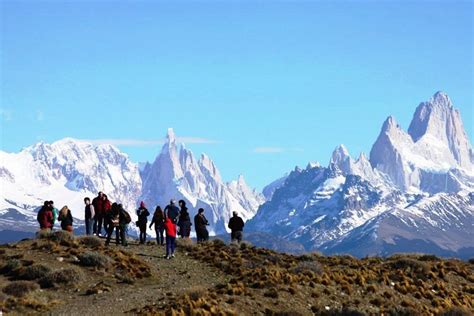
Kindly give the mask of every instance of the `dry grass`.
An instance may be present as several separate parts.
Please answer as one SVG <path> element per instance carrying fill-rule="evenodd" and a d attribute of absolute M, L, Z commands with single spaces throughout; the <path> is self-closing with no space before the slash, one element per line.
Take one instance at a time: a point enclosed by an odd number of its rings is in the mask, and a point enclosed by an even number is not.
<path fill-rule="evenodd" d="M 79 238 L 78 239 L 78 240 L 80 244 L 90 248 L 98 248 L 102 246 L 103 245 L 103 241 L 102 241 L 96 236 L 84 236 Z"/>
<path fill-rule="evenodd" d="M 180 239 L 176 239 L 176 247 L 184 249 L 188 251 L 192 250 L 193 248 L 197 246 L 198 245 L 194 243 L 192 239 L 188 238 L 178 238 Z"/>

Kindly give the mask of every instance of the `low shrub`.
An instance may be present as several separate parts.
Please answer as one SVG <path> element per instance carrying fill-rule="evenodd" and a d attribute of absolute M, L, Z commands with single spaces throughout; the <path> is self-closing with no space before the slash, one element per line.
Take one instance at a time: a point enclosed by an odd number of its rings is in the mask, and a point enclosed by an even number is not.
<path fill-rule="evenodd" d="M 242 250 L 250 248 L 253 246 L 249 241 L 242 241 L 240 244 L 240 249 Z"/>
<path fill-rule="evenodd" d="M 9 275 L 13 273 L 22 267 L 20 260 L 16 259 L 9 259 L 0 269 L 0 274 L 4 274 Z"/>
<path fill-rule="evenodd" d="M 428 271 L 428 267 L 426 263 L 415 259 L 409 258 L 399 258 L 389 263 L 392 268 L 404 270 L 406 269 L 410 269 L 414 272 L 421 272 L 425 273 Z"/>
<path fill-rule="evenodd" d="M 57 270 L 49 273 L 44 277 L 40 279 L 38 283 L 44 288 L 49 288 L 54 287 L 57 285 L 70 285 L 76 283 L 82 279 L 82 273 L 76 269 L 68 268 L 67 269 Z"/>
<path fill-rule="evenodd" d="M 177 248 L 181 248 L 186 250 L 190 250 L 197 246 L 196 245 L 191 238 L 180 238 L 176 240 L 176 246 Z"/>
<path fill-rule="evenodd" d="M 37 238 L 40 239 L 45 239 L 53 241 L 59 243 L 70 243 L 74 241 L 74 236 L 70 233 L 66 231 L 62 230 L 58 230 L 60 231 L 52 231 L 54 232 L 48 231 L 41 231 L 37 234 Z"/>
<path fill-rule="evenodd" d="M 192 301 L 196 301 L 203 297 L 204 297 L 207 292 L 207 290 L 205 287 L 201 286 L 194 286 L 187 290 L 186 293 Z"/>
<path fill-rule="evenodd" d="M 290 273 L 291 272 L 295 274 L 303 274 L 308 272 L 312 272 L 318 275 L 322 274 L 324 270 L 323 269 L 320 263 L 316 261 L 301 261 L 295 266 L 290 269 Z"/>
<path fill-rule="evenodd" d="M 79 242 L 86 247 L 95 248 L 99 247 L 103 245 L 103 242 L 96 236 L 85 236 L 80 238 L 79 237 Z"/>
<path fill-rule="evenodd" d="M 83 266 L 90 267 L 97 267 L 102 268 L 107 266 L 111 261 L 111 260 L 108 256 L 101 254 L 97 252 L 87 252 L 80 254 L 77 256 L 79 260 L 79 264 Z"/>
<path fill-rule="evenodd" d="M 426 254 L 427 255 L 423 255 L 418 258 L 418 260 L 423 261 L 438 261 L 441 259 L 439 258 L 438 257 L 434 255 Z"/>
<path fill-rule="evenodd" d="M 445 310 L 438 314 L 438 316 L 471 316 L 472 314 L 471 312 L 466 309 L 458 307 L 452 307 L 450 308 Z"/>
<path fill-rule="evenodd" d="M 222 239 L 216 238 L 212 240 L 212 244 L 215 246 L 222 247 L 226 246 L 226 244 Z"/>
<path fill-rule="evenodd" d="M 28 280 L 33 280 L 40 279 L 44 277 L 49 273 L 51 272 L 51 268 L 47 266 L 40 264 L 34 264 L 36 265 L 32 265 L 25 268 L 19 273 L 18 277 L 19 279 Z"/>
<path fill-rule="evenodd" d="M 34 291 L 38 289 L 39 289 L 39 285 L 37 283 L 29 281 L 14 281 L 3 288 L 3 292 L 11 296 L 18 297 L 23 297 L 30 292 Z"/>

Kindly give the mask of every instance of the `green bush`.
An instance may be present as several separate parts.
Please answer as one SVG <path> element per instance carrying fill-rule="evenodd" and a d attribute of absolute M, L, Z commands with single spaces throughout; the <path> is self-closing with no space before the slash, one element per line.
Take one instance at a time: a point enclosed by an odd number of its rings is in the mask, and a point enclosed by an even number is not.
<path fill-rule="evenodd" d="M 38 283 L 44 288 L 49 288 L 54 287 L 57 285 L 70 285 L 76 283 L 82 279 L 82 273 L 76 269 L 68 268 L 64 269 L 55 271 L 49 273 L 44 277 L 40 279 Z"/>
<path fill-rule="evenodd" d="M 0 274 L 4 274 L 9 275 L 13 273 L 22 267 L 20 260 L 16 259 L 9 259 L 0 269 Z"/>
<path fill-rule="evenodd" d="M 34 280 L 43 278 L 51 272 L 51 268 L 47 266 L 40 264 L 34 264 L 36 265 L 32 265 L 25 268 L 19 273 L 18 277 L 19 279 L 28 280 Z"/>
<path fill-rule="evenodd" d="M 11 296 L 18 297 L 23 297 L 30 292 L 34 291 L 38 289 L 39 289 L 39 285 L 36 283 L 29 281 L 14 281 L 3 288 L 3 292 Z"/>
<path fill-rule="evenodd" d="M 79 242 L 83 245 L 87 247 L 94 248 L 100 247 L 104 243 L 96 236 L 85 236 L 80 238 L 79 237 Z"/>
<path fill-rule="evenodd" d="M 88 267 L 101 267 L 99 268 L 105 267 L 110 263 L 111 259 L 107 256 L 104 255 L 97 252 L 86 252 L 78 255 L 79 263 L 80 265 Z"/>

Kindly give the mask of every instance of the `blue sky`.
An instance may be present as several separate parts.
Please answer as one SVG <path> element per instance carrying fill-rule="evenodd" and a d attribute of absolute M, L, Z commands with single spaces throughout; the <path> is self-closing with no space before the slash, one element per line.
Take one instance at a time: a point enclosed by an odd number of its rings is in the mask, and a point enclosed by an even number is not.
<path fill-rule="evenodd" d="M 214 161 L 227 181 L 243 173 L 250 185 L 260 188 L 296 165 L 305 166 L 308 161 L 318 161 L 326 165 L 336 144 L 344 143 L 353 156 L 369 151 L 386 117 L 393 114 L 406 130 L 416 106 L 439 90 L 447 92 L 462 115 L 469 138 L 473 139 L 473 4 L 469 1 L 337 1 L 333 2 L 219 1 L 175 1 L 163 2 L 141 1 L 5 1 L 0 1 L 1 15 L 0 80 L 1 150 L 17 151 L 40 140 L 50 142 L 66 137 L 97 140 L 111 139 L 135 161 L 153 160 L 162 146 L 154 141 L 165 136 L 167 127 L 173 127 L 178 136 L 187 137 L 187 146 L 197 154 L 205 151 Z"/>

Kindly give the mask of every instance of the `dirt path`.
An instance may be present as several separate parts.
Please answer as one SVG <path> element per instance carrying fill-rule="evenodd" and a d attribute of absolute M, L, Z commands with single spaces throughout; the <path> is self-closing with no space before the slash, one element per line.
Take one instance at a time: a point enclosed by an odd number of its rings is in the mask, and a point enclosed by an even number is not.
<path fill-rule="evenodd" d="M 226 282 L 227 278 L 222 272 L 187 256 L 185 252 L 177 251 L 176 258 L 169 260 L 164 259 L 165 250 L 164 246 L 131 244 L 126 250 L 135 254 L 149 264 L 152 270 L 152 276 L 138 281 L 134 284 L 119 284 L 113 279 L 103 281 L 109 287 L 111 291 L 93 295 L 85 295 L 85 289 L 77 293 L 73 293 L 65 298 L 64 304 L 59 305 L 51 310 L 51 315 L 91 315 L 97 313 L 99 308 L 102 315 L 112 315 L 123 314 L 134 309 L 149 305 L 165 305 L 179 295 L 199 284 L 199 287 L 210 288 L 219 283 Z M 114 245 L 110 247 L 121 247 Z"/>

